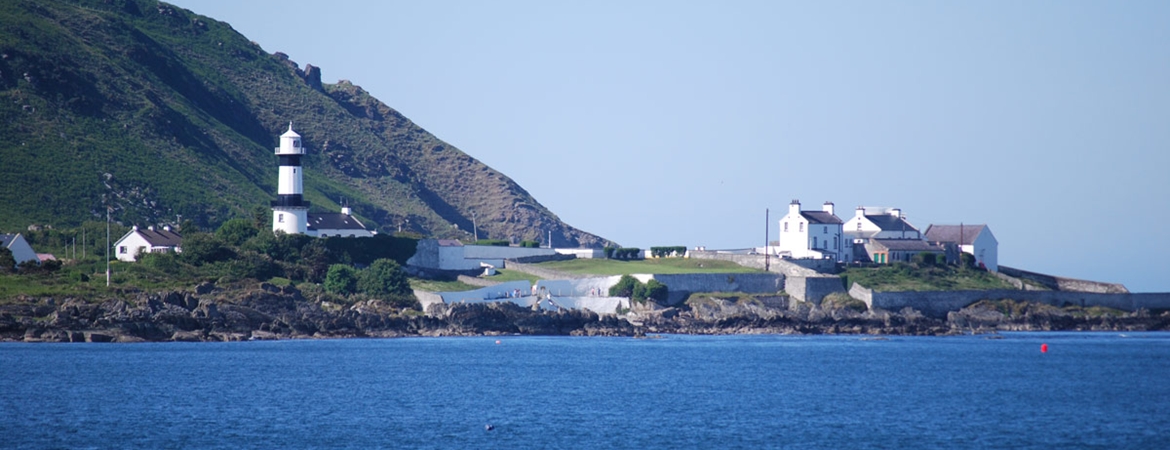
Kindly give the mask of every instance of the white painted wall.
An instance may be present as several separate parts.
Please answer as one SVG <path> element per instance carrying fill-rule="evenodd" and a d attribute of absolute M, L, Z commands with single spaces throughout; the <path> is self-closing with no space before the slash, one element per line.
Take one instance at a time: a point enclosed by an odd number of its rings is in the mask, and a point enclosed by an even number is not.
<path fill-rule="evenodd" d="M 975 239 L 972 245 L 966 245 L 962 246 L 962 251 L 974 255 L 976 259 L 977 264 L 982 263 L 987 270 L 994 272 L 998 272 L 998 254 L 997 256 L 998 243 L 986 225 Z"/>
<path fill-rule="evenodd" d="M 572 255 L 582 259 L 588 259 L 603 258 L 604 254 L 603 249 L 578 248 L 559 248 L 554 250 L 557 254 Z"/>
<path fill-rule="evenodd" d="M 303 173 L 301 167 L 291 166 L 279 166 L 278 190 L 278 194 L 284 195 L 303 194 Z"/>
<path fill-rule="evenodd" d="M 829 252 L 839 261 L 843 262 L 852 261 L 852 244 L 844 234 L 842 224 L 812 224 L 800 212 L 800 203 L 791 203 L 789 207 L 789 211 L 779 222 L 779 236 L 777 249 L 784 254 L 793 258 L 813 258 L 818 259 L 825 258 Z"/>
<path fill-rule="evenodd" d="M 37 256 L 34 250 L 24 237 L 18 233 L 12 239 L 8 244 L 7 247 L 11 252 L 17 264 L 31 260 L 38 260 Z"/>
<path fill-rule="evenodd" d="M 273 231 L 282 231 L 288 234 L 305 234 L 307 229 L 307 208 L 277 207 L 273 207 Z"/>

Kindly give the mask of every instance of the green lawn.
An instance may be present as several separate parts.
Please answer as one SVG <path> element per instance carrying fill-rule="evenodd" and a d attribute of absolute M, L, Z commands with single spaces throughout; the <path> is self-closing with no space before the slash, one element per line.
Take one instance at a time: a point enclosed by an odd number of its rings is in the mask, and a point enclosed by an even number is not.
<path fill-rule="evenodd" d="M 429 280 L 414 278 L 408 278 L 412 289 L 429 292 L 457 292 L 478 289 L 481 287 L 454 280 L 448 281 Z"/>
<path fill-rule="evenodd" d="M 988 272 L 976 269 L 960 269 L 953 266 L 929 267 L 917 267 L 911 264 L 897 263 L 891 265 L 869 268 L 849 268 L 839 275 L 846 280 L 846 286 L 858 283 L 867 288 L 877 291 L 934 291 L 959 290 L 1015 289 L 1012 285 Z"/>
<path fill-rule="evenodd" d="M 682 258 L 661 258 L 631 261 L 626 261 L 603 259 L 578 259 L 540 263 L 538 267 L 574 274 L 607 276 L 612 275 L 637 274 L 674 274 L 697 273 L 762 273 L 762 270 L 747 268 L 731 262 L 715 260 Z"/>
<path fill-rule="evenodd" d="M 528 281 L 533 284 L 534 284 L 541 279 L 534 275 L 514 270 L 501 269 L 497 269 L 497 274 L 486 279 L 496 282 L 524 281 Z"/>

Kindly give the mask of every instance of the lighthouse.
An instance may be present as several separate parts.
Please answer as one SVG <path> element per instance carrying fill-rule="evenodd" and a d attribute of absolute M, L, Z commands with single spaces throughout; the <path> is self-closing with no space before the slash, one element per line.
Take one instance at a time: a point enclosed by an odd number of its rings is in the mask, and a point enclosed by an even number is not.
<path fill-rule="evenodd" d="M 273 214 L 273 232 L 282 231 L 288 234 L 305 234 L 308 227 L 308 211 L 311 204 L 303 199 L 303 175 L 301 159 L 304 154 L 300 135 L 293 131 L 291 121 L 288 131 L 280 136 L 280 147 L 275 149 L 275 153 L 279 158 L 279 173 L 277 199 L 271 203 Z"/>

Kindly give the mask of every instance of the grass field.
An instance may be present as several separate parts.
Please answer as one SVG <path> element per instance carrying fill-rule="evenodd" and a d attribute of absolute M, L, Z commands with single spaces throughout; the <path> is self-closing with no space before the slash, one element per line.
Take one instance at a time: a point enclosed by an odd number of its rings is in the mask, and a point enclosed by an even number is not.
<path fill-rule="evenodd" d="M 497 274 L 487 279 L 495 282 L 528 281 L 533 284 L 534 284 L 541 279 L 537 276 L 515 270 L 497 269 Z"/>
<path fill-rule="evenodd" d="M 731 262 L 715 260 L 680 258 L 661 258 L 631 261 L 626 261 L 603 259 L 578 259 L 563 261 L 556 261 L 537 264 L 538 267 L 574 274 L 607 276 L 612 275 L 637 274 L 674 274 L 697 273 L 762 273 L 762 270 L 747 268 Z"/>
<path fill-rule="evenodd" d="M 875 291 L 934 291 L 959 290 L 1014 289 L 1012 285 L 983 270 L 973 269 L 960 269 L 953 266 L 919 267 L 909 264 L 898 263 L 890 265 L 870 268 L 849 268 L 839 275 L 846 279 L 846 285 L 850 286 L 855 282 Z"/>

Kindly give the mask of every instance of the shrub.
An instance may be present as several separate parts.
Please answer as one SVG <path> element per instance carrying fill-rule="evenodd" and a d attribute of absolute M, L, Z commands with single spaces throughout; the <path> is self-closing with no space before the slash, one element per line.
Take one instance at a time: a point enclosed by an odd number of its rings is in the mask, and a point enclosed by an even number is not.
<path fill-rule="evenodd" d="M 650 248 L 652 256 L 662 258 L 660 257 L 683 256 L 686 252 L 686 246 L 666 246 L 664 247 L 652 247 Z"/>
<path fill-rule="evenodd" d="M 641 259 L 642 251 L 638 248 L 625 248 L 624 247 L 613 250 L 612 255 L 612 259 L 624 260 L 637 259 Z"/>
<path fill-rule="evenodd" d="M 488 246 L 497 246 L 506 247 L 510 245 L 510 242 L 506 240 L 492 239 L 481 239 L 474 242 L 473 245 Z"/>
<path fill-rule="evenodd" d="M 214 235 L 207 233 L 191 233 L 183 237 L 181 259 L 189 263 L 197 266 L 209 263 L 228 260 L 234 256 L 234 252 Z"/>
<path fill-rule="evenodd" d="M 254 225 L 253 221 L 246 219 L 238 218 L 229 220 L 223 223 L 215 233 L 216 237 L 226 244 L 237 248 L 251 238 L 257 235 L 259 231 Z"/>
<path fill-rule="evenodd" d="M 17 264 L 12 253 L 8 248 L 0 247 L 0 273 L 11 272 L 15 270 Z"/>
<path fill-rule="evenodd" d="M 536 241 L 528 240 L 524 240 L 519 243 L 520 248 L 521 247 L 528 248 L 540 248 L 540 243 Z"/>
<path fill-rule="evenodd" d="M 357 282 L 357 289 L 362 292 L 374 296 L 401 296 L 413 294 L 405 273 L 395 261 L 388 259 L 377 259 L 369 267 L 361 272 Z"/>
<path fill-rule="evenodd" d="M 659 303 L 665 302 L 667 300 L 668 292 L 668 287 L 655 279 L 650 279 L 645 285 L 645 298 L 653 300 Z"/>
<path fill-rule="evenodd" d="M 357 291 L 358 271 L 349 265 L 339 264 L 334 264 L 329 267 L 328 272 L 325 278 L 324 288 L 327 292 L 345 295 L 353 294 Z"/>
<path fill-rule="evenodd" d="M 937 264 L 937 260 L 938 254 L 931 252 L 921 252 L 913 256 L 913 262 L 917 265 L 921 267 L 925 267 L 934 266 Z"/>
<path fill-rule="evenodd" d="M 603 248 L 604 257 L 607 259 L 613 259 L 614 257 L 614 253 L 616 249 L 615 247 L 607 246 Z"/>
<path fill-rule="evenodd" d="M 623 275 L 616 284 L 610 287 L 609 292 L 609 296 L 614 297 L 622 297 L 633 298 L 635 287 L 641 282 L 629 275 Z"/>

